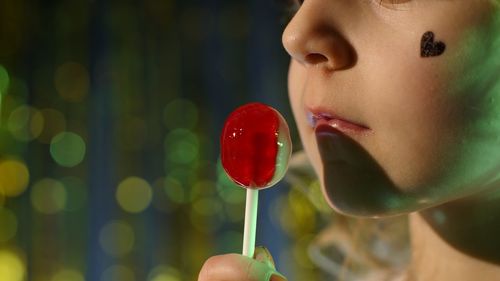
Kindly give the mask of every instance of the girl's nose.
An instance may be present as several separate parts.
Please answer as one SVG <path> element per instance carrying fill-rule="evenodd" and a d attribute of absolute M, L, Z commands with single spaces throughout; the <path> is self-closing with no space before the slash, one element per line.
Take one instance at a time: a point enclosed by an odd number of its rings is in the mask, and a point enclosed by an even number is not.
<path fill-rule="evenodd" d="M 286 50 L 292 58 L 306 67 L 313 66 L 323 67 L 330 71 L 349 68 L 355 63 L 355 54 L 353 49 L 349 43 L 335 27 L 336 22 L 334 18 L 335 12 L 325 12 L 324 7 L 320 5 L 323 1 L 309 1 L 305 1 L 301 7 L 284 30 L 282 37 L 282 42 Z"/>

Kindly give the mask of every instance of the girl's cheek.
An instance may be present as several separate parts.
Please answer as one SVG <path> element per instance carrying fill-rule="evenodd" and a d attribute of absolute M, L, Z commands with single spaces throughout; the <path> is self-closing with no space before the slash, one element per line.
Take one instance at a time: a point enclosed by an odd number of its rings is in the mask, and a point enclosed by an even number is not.
<path fill-rule="evenodd" d="M 288 93 L 290 102 L 296 123 L 300 131 L 301 123 L 302 123 L 301 116 L 300 107 L 301 93 L 302 83 L 299 68 L 300 66 L 291 58 L 288 75 Z"/>
<path fill-rule="evenodd" d="M 289 98 L 292 110 L 294 116 L 301 140 L 301 143 L 308 157 L 316 172 L 319 174 L 322 165 L 317 150 L 311 129 L 307 123 L 303 105 L 304 89 L 308 75 L 305 67 L 293 60 L 291 60 L 289 68 L 288 79 L 288 88 Z"/>
<path fill-rule="evenodd" d="M 414 77 L 421 82 L 422 90 L 413 92 L 414 100 L 410 103 L 415 105 L 413 115 L 420 118 L 409 118 L 408 123 L 414 125 L 418 133 L 411 138 L 420 141 L 422 149 L 415 150 L 414 159 L 421 153 L 421 165 L 413 167 L 415 171 L 422 171 L 416 176 L 433 175 L 433 179 L 449 183 L 441 185 L 450 187 L 443 192 L 453 196 L 473 192 L 483 182 L 491 180 L 488 175 L 500 166 L 499 136 L 500 132 L 500 82 L 498 78 L 500 71 L 500 40 L 496 35 L 500 34 L 499 13 L 495 12 L 493 17 L 490 13 L 484 13 L 485 20 L 464 19 L 456 18 L 463 25 L 443 27 L 437 32 L 447 44 L 446 52 L 432 61 L 423 60 L 414 63 L 422 69 L 414 72 Z"/>

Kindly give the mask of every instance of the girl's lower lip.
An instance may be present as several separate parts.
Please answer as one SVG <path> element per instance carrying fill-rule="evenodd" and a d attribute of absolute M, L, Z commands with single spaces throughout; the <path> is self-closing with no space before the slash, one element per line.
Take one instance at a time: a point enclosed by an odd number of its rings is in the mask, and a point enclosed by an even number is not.
<path fill-rule="evenodd" d="M 327 125 L 337 129 L 347 134 L 357 134 L 355 135 L 365 134 L 369 133 L 371 131 L 369 128 L 363 127 L 347 121 L 339 119 L 319 119 L 314 122 L 314 128 L 316 129 L 318 126 L 323 125 Z"/>

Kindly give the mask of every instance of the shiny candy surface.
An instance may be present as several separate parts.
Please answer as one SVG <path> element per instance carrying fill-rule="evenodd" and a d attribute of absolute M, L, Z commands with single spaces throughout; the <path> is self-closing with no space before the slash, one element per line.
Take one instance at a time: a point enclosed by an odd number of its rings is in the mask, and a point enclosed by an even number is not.
<path fill-rule="evenodd" d="M 279 112 L 271 107 L 260 103 L 251 103 L 242 106 L 233 111 L 227 119 L 221 137 L 221 158 L 223 167 L 230 178 L 238 184 L 244 187 L 251 188 L 260 189 L 272 186 L 282 178 L 286 171 L 291 152 L 291 143 L 288 126 Z"/>

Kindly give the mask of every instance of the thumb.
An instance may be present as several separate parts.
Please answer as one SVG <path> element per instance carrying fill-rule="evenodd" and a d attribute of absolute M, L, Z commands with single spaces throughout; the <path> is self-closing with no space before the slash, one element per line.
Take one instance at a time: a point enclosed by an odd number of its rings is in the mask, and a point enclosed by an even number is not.
<path fill-rule="evenodd" d="M 269 269 L 269 271 L 267 275 L 269 277 L 265 280 L 274 281 L 286 281 L 286 277 L 283 276 L 283 275 L 276 271 L 276 269 L 274 261 L 272 256 L 269 250 L 265 247 L 261 246 L 257 246 L 255 249 L 254 255 L 254 259 L 266 265 Z"/>

